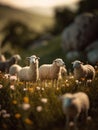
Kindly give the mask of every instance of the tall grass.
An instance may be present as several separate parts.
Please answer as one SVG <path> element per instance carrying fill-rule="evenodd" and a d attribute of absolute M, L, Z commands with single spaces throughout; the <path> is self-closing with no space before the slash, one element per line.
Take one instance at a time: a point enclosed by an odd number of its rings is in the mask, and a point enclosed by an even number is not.
<path fill-rule="evenodd" d="M 89 112 L 89 115 L 92 116 L 94 122 L 96 120 L 94 127 L 96 129 L 97 129 L 96 125 L 98 122 L 97 118 L 98 110 L 98 70 L 96 70 L 96 77 L 93 82 L 88 81 L 86 82 L 80 82 L 74 79 L 73 75 L 72 74 L 66 77 L 65 77 L 60 81 L 42 81 L 44 82 L 39 81 L 35 83 L 30 82 L 26 83 L 18 81 L 15 76 L 10 77 L 6 74 L 4 74 L 0 73 L 0 129 L 3 130 L 8 130 L 12 129 L 19 130 L 44 130 L 48 130 L 52 129 L 55 130 L 59 129 L 63 130 L 64 129 L 65 121 L 65 117 L 62 111 L 62 106 L 59 97 L 61 95 L 68 92 L 74 93 L 80 91 L 87 93 L 90 99 L 90 104 L 91 104 Z"/>

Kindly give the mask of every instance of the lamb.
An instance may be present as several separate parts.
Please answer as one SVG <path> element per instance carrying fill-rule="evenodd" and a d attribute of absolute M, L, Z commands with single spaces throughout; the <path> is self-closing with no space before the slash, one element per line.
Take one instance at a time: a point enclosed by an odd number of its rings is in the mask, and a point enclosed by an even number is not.
<path fill-rule="evenodd" d="M 95 77 L 95 71 L 94 67 L 88 64 L 84 65 L 83 64 L 81 61 L 75 60 L 77 61 L 72 62 L 74 70 L 74 75 L 75 79 L 80 80 L 93 80 Z"/>
<path fill-rule="evenodd" d="M 30 66 L 23 67 L 18 73 L 18 77 L 20 81 L 31 81 L 36 82 L 39 78 L 39 73 L 38 69 L 39 63 L 39 57 L 38 57 L 34 55 L 31 56 L 26 58 L 30 61 Z"/>
<path fill-rule="evenodd" d="M 52 64 L 44 64 L 39 67 L 39 77 L 41 81 L 46 80 L 57 80 L 61 78 L 61 72 L 60 67 L 64 66 L 65 64 L 63 60 L 59 58 L 58 58 L 54 60 Z"/>
<path fill-rule="evenodd" d="M 17 64 L 13 64 L 9 69 L 9 74 L 12 75 L 17 75 L 18 73 L 22 68 L 21 66 Z"/>
<path fill-rule="evenodd" d="M 64 113 L 66 116 L 66 127 L 68 127 L 71 120 L 74 122 L 75 127 L 77 127 L 77 125 L 79 117 L 83 116 L 82 117 L 83 121 L 87 121 L 86 120 L 88 116 L 88 111 L 90 107 L 90 103 L 89 98 L 87 94 L 83 92 L 76 92 L 78 93 L 70 94 L 72 93 L 67 93 L 61 96 L 60 98 L 62 102 L 62 109 Z"/>
<path fill-rule="evenodd" d="M 8 73 L 9 71 L 10 66 L 16 63 L 21 59 L 20 55 L 16 54 L 17 55 L 13 55 L 9 60 L 4 61 L 0 61 L 0 70 L 1 72 L 5 72 Z"/>

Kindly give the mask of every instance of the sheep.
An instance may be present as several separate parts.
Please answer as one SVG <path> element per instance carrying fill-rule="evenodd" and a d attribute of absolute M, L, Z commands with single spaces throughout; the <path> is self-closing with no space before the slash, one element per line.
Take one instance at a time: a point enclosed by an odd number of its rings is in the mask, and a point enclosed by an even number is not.
<path fill-rule="evenodd" d="M 77 125 L 79 117 L 83 116 L 82 117 L 83 121 L 87 121 L 86 120 L 88 116 L 88 111 L 90 107 L 90 102 L 89 98 L 87 94 L 83 92 L 76 92 L 78 93 L 70 94 L 72 93 L 67 93 L 61 96 L 60 98 L 62 102 L 62 108 L 64 115 L 65 113 L 66 119 L 66 126 L 68 129 L 70 121 L 73 121 L 75 127 L 77 128 Z"/>
<path fill-rule="evenodd" d="M 20 55 L 16 54 L 17 55 L 13 55 L 9 60 L 4 61 L 0 61 L 0 70 L 1 72 L 5 72 L 8 73 L 9 71 L 10 66 L 16 63 L 21 59 Z"/>
<path fill-rule="evenodd" d="M 13 64 L 9 69 L 9 74 L 12 75 L 17 75 L 19 71 L 20 71 L 22 67 L 21 66 L 17 64 Z"/>
<path fill-rule="evenodd" d="M 52 64 L 44 64 L 39 67 L 39 78 L 41 81 L 46 80 L 57 80 L 61 78 L 61 72 L 60 67 L 64 66 L 65 64 L 63 60 L 59 58 L 58 58 L 54 60 Z"/>
<path fill-rule="evenodd" d="M 36 82 L 39 78 L 39 73 L 38 69 L 39 63 L 39 57 L 38 57 L 34 55 L 31 56 L 26 58 L 30 61 L 30 66 L 26 66 L 21 69 L 18 73 L 18 77 L 20 81 L 31 81 Z"/>
<path fill-rule="evenodd" d="M 95 77 L 95 71 L 94 67 L 88 64 L 84 65 L 83 64 L 81 61 L 75 60 L 77 61 L 72 62 L 74 70 L 74 75 L 75 79 L 80 80 L 93 80 Z"/>

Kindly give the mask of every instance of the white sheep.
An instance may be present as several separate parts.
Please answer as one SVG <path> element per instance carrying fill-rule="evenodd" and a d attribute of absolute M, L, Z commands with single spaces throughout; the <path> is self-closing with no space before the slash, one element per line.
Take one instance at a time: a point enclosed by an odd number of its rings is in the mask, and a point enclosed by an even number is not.
<path fill-rule="evenodd" d="M 34 55 L 31 56 L 26 58 L 30 61 L 30 66 L 23 67 L 18 73 L 18 77 L 20 81 L 33 81 L 34 82 L 38 80 L 39 76 L 38 66 L 39 64 L 39 57 L 38 57 Z"/>
<path fill-rule="evenodd" d="M 85 122 L 87 120 L 89 107 L 90 107 L 90 103 L 89 98 L 87 94 L 83 92 L 76 92 L 78 93 L 70 94 L 72 93 L 67 93 L 60 97 L 60 98 L 62 102 L 62 109 L 66 117 L 66 127 L 68 127 L 71 120 L 72 121 L 73 121 L 76 128 L 77 126 L 77 125 L 79 117 L 83 116 L 82 117 L 82 118 Z"/>
<path fill-rule="evenodd" d="M 81 61 L 75 60 L 77 61 L 72 62 L 74 70 L 74 77 L 78 80 L 83 80 L 81 79 L 86 80 L 90 80 L 88 79 L 93 80 L 95 76 L 95 71 L 94 67 L 88 64 L 84 65 L 83 64 Z"/>
<path fill-rule="evenodd" d="M 17 64 L 13 64 L 9 69 L 9 74 L 12 75 L 17 75 L 18 73 L 22 68 L 21 66 Z"/>
<path fill-rule="evenodd" d="M 52 64 L 44 64 L 39 67 L 39 76 L 40 80 L 57 80 L 61 78 L 61 71 L 60 67 L 64 66 L 65 64 L 63 60 L 59 58 L 58 58 L 54 60 Z"/>

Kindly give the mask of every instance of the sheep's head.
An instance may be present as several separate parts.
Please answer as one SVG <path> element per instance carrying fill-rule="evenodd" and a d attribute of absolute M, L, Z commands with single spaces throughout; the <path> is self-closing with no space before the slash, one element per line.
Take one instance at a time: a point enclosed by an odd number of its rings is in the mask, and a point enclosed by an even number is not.
<path fill-rule="evenodd" d="M 13 55 L 13 56 L 17 61 L 21 60 L 21 58 L 19 54 L 15 54 L 17 55 Z"/>
<path fill-rule="evenodd" d="M 10 59 L 13 64 L 17 63 L 20 59 L 21 61 L 21 59 L 20 55 L 16 54 L 17 55 L 13 55 Z"/>
<path fill-rule="evenodd" d="M 65 64 L 63 60 L 59 58 L 58 58 L 52 62 L 54 63 L 52 64 L 55 64 L 60 67 L 61 66 L 65 66 Z"/>
<path fill-rule="evenodd" d="M 77 61 L 72 62 L 73 66 L 73 68 L 79 68 L 83 63 L 81 61 L 75 60 Z"/>
<path fill-rule="evenodd" d="M 63 107 L 69 107 L 74 103 L 72 103 L 75 98 L 72 94 L 66 93 L 68 94 L 64 94 L 66 95 L 61 96 L 61 100 L 63 104 Z"/>
<path fill-rule="evenodd" d="M 26 58 L 26 59 L 30 61 L 30 64 L 38 62 L 38 61 L 40 58 L 34 55 L 31 56 Z"/>

